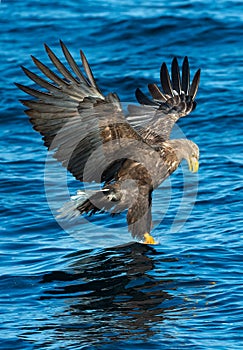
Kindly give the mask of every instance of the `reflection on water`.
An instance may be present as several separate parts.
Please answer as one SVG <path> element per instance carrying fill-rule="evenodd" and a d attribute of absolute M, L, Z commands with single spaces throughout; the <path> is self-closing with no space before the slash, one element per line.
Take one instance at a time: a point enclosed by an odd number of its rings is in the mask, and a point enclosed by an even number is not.
<path fill-rule="evenodd" d="M 6 324 L 6 328 L 13 328 L 17 317 L 24 320 L 18 339 L 21 343 L 19 349 L 24 349 L 34 343 L 34 349 L 97 349 L 101 350 L 120 349 L 160 350 L 165 349 L 203 349 L 194 345 L 198 340 L 198 332 L 204 334 L 209 331 L 220 339 L 225 336 L 225 328 L 239 321 L 239 312 L 237 303 L 232 307 L 225 307 L 225 298 L 229 298 L 225 293 L 228 275 L 235 269 L 236 262 L 240 261 L 240 256 L 235 256 L 235 261 L 230 266 L 229 259 L 222 258 L 216 265 L 213 256 L 228 256 L 227 248 L 216 247 L 212 250 L 201 247 L 179 250 L 173 246 L 170 254 L 168 248 L 163 252 L 161 246 L 154 247 L 136 243 L 132 243 L 113 248 L 81 251 L 67 255 L 61 259 L 59 270 L 38 274 L 34 276 L 3 276 L 0 280 L 1 290 L 11 290 L 12 300 L 8 300 L 8 311 L 11 310 L 11 320 Z M 217 283 L 218 275 L 214 272 L 216 268 L 226 274 L 224 283 Z M 237 293 L 238 286 L 233 272 L 230 281 Z M 210 312 L 214 315 L 215 323 L 208 324 L 208 316 Z M 13 348 L 9 338 L 4 349 Z M 10 318 L 6 313 L 1 315 L 4 322 Z M 205 347 L 210 350 L 211 337 Z M 210 278 L 207 277 L 210 270 Z"/>
<path fill-rule="evenodd" d="M 168 289 L 168 282 L 171 286 L 171 281 L 163 277 L 159 278 L 153 276 L 153 270 L 157 254 L 155 248 L 137 243 L 129 244 L 110 249 L 103 250 L 94 254 L 94 251 L 79 252 L 68 256 L 69 266 L 66 271 L 56 271 L 44 275 L 41 283 L 49 285 L 40 300 L 52 300 L 53 304 L 58 299 L 63 299 L 65 303 L 63 313 L 55 315 L 56 322 L 54 327 L 56 336 L 70 339 L 71 334 L 67 336 L 67 332 L 72 334 L 81 343 L 93 344 L 101 341 L 105 343 L 125 339 L 147 339 L 154 334 L 153 325 L 163 322 L 164 316 L 164 310 L 173 308 L 172 295 L 163 289 Z M 42 331 L 48 330 L 50 326 L 43 326 Z"/>

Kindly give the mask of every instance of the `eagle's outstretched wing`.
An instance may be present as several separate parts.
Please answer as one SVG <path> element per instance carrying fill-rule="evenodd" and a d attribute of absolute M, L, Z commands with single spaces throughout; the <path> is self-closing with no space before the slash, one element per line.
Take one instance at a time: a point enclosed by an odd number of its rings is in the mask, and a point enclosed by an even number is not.
<path fill-rule="evenodd" d="M 43 137 L 44 143 L 49 149 L 55 151 L 53 156 L 57 159 L 80 181 L 107 181 L 112 178 L 122 162 L 122 158 L 116 161 L 112 155 L 118 148 L 125 147 L 128 139 L 144 142 L 142 138 L 127 121 L 123 114 L 119 100 L 116 94 L 103 95 L 97 85 L 88 63 L 82 51 L 80 52 L 83 66 L 86 76 L 80 70 L 64 43 L 60 41 L 62 50 L 70 69 L 69 71 L 46 44 L 45 49 L 58 74 L 51 70 L 36 58 L 32 56 L 33 61 L 39 70 L 44 74 L 43 78 L 23 67 L 24 73 L 35 83 L 47 91 L 39 90 L 34 88 L 16 84 L 21 90 L 37 99 L 25 100 L 20 101 L 29 108 L 25 111 L 34 127 Z M 88 168 L 88 172 L 84 179 L 85 166 L 90 157 L 92 158 Z M 105 164 L 109 165 L 105 171 L 100 179 L 100 168 Z"/>
<path fill-rule="evenodd" d="M 156 84 L 148 84 L 148 88 L 153 100 L 151 100 L 138 88 L 136 91 L 136 97 L 141 106 L 132 105 L 128 106 L 129 114 L 126 118 L 129 122 L 143 137 L 148 143 L 155 144 L 157 140 L 162 141 L 169 139 L 172 128 L 175 123 L 179 118 L 188 115 L 196 106 L 195 98 L 198 89 L 200 77 L 200 69 L 198 69 L 194 76 L 191 85 L 190 82 L 190 69 L 188 60 L 185 56 L 182 67 L 182 73 L 181 77 L 178 62 L 176 58 L 173 59 L 171 67 L 171 80 L 165 63 L 162 64 L 160 74 L 160 79 L 163 93 Z"/>
<path fill-rule="evenodd" d="M 197 71 L 190 86 L 190 73 L 188 59 L 184 59 L 181 79 L 178 64 L 175 58 L 172 63 L 172 76 L 171 81 L 165 63 L 161 68 L 161 83 L 164 93 L 154 84 L 149 84 L 149 90 L 152 96 L 152 100 L 148 99 L 138 88 L 135 95 L 142 107 L 130 107 L 130 114 L 127 119 L 123 114 L 119 98 L 113 93 L 104 96 L 98 87 L 88 63 L 81 50 L 81 59 L 85 74 L 80 69 L 64 44 L 60 42 L 62 50 L 70 69 L 65 66 L 46 44 L 46 51 L 54 67 L 54 72 L 36 58 L 32 57 L 34 63 L 44 76 L 40 76 L 23 67 L 24 73 L 41 89 L 15 84 L 23 91 L 35 99 L 20 100 L 29 109 L 25 111 L 34 127 L 43 137 L 44 143 L 49 149 L 54 151 L 53 156 L 58 160 L 80 181 L 94 181 L 107 183 L 102 189 L 96 193 L 99 206 L 91 202 L 92 196 L 83 202 L 72 205 L 71 210 L 77 210 L 88 213 L 99 211 L 106 207 L 103 197 L 108 201 L 108 206 L 115 214 L 117 207 L 122 210 L 128 207 L 127 218 L 129 229 L 134 237 L 145 238 L 145 234 L 149 236 L 147 242 L 151 242 L 150 230 L 151 224 L 151 191 L 155 187 L 175 170 L 180 161 L 173 149 L 170 155 L 170 147 L 164 145 L 164 154 L 157 151 L 162 149 L 155 146 L 158 141 L 168 140 L 173 125 L 177 119 L 189 113 L 195 108 L 195 98 L 199 84 L 200 70 Z M 130 184 L 129 179 L 135 180 L 136 186 Z M 102 193 L 103 198 L 98 197 Z"/>

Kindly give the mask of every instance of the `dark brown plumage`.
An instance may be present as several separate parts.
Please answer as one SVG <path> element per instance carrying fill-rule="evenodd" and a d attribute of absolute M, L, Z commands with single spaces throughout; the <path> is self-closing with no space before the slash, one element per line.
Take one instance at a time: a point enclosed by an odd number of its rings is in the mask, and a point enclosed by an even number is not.
<path fill-rule="evenodd" d="M 66 204 L 62 210 L 60 216 L 74 217 L 79 213 L 93 214 L 97 212 L 108 211 L 115 214 L 127 209 L 127 220 L 129 229 L 133 236 L 148 243 L 154 243 L 153 237 L 149 235 L 151 227 L 151 214 L 152 192 L 162 182 L 178 167 L 182 159 L 187 159 L 190 170 L 197 171 L 198 165 L 199 151 L 197 145 L 191 141 L 183 139 L 177 140 L 170 140 L 170 134 L 174 124 L 178 119 L 190 113 L 196 106 L 195 97 L 198 89 L 200 74 L 198 69 L 190 85 L 190 71 L 187 57 L 185 57 L 182 67 L 182 78 L 176 57 L 172 62 L 171 80 L 166 64 L 162 64 L 160 74 L 162 92 L 156 84 L 149 84 L 148 89 L 153 99 L 149 99 L 140 89 L 136 89 L 136 97 L 141 106 L 128 106 L 129 115 L 125 117 L 118 96 L 112 92 L 105 97 L 98 87 L 88 63 L 81 50 L 81 58 L 85 76 L 80 69 L 63 42 L 60 42 L 62 50 L 70 69 L 65 66 L 47 45 L 45 45 L 46 52 L 59 73 L 55 73 L 33 56 L 32 61 L 45 77 L 43 78 L 23 67 L 24 73 L 45 91 L 17 84 L 20 89 L 36 99 L 20 100 L 29 109 L 25 111 L 34 127 L 43 137 L 44 143 L 48 149 L 53 151 L 53 156 L 59 161 L 74 175 L 77 180 L 88 182 L 94 181 L 102 184 L 102 189 L 92 194 L 88 198 L 80 191 L 70 205 Z"/>

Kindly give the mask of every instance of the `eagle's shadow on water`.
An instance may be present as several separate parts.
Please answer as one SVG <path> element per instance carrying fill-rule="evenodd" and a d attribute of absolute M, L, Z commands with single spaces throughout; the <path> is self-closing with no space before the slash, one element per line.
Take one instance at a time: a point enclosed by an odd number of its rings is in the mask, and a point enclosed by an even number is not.
<path fill-rule="evenodd" d="M 158 255 L 163 263 L 163 255 L 151 246 L 137 243 L 132 243 L 98 251 L 90 250 L 78 252 L 67 256 L 68 262 L 68 268 L 63 271 L 54 271 L 43 276 L 41 283 L 48 286 L 40 300 L 51 300 L 53 304 L 57 298 L 65 300 L 63 315 L 55 315 L 56 323 L 55 331 L 59 338 L 73 337 L 83 343 L 94 344 L 101 341 L 105 343 L 116 340 L 140 339 L 147 339 L 156 333 L 155 326 L 162 323 L 165 317 L 165 311 L 178 307 L 178 302 L 173 302 L 173 295 L 164 290 L 174 290 L 173 281 L 163 277 L 163 270 L 160 277 L 152 275 Z M 165 258 L 164 262 L 167 264 L 178 259 L 169 260 Z"/>

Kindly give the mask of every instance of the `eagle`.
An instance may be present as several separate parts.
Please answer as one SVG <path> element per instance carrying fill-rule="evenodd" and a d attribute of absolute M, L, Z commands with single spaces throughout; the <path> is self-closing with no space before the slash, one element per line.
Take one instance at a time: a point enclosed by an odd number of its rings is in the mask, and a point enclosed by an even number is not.
<path fill-rule="evenodd" d="M 148 244 L 157 244 L 151 233 L 152 218 L 151 211 L 153 191 L 178 168 L 181 161 L 185 159 L 191 172 L 197 172 L 199 165 L 199 147 L 189 139 L 170 139 L 172 128 L 179 118 L 186 116 L 196 108 L 195 98 L 198 90 L 201 69 L 198 69 L 191 82 L 189 62 L 185 56 L 180 73 L 177 57 L 172 60 L 170 76 L 166 63 L 161 64 L 160 75 L 161 89 L 154 83 L 147 84 L 151 99 L 138 88 L 134 92 L 139 105 L 129 105 L 124 113 L 119 97 L 116 93 L 103 94 L 97 84 L 89 64 L 83 52 L 80 51 L 82 65 L 79 66 L 64 43 L 60 40 L 60 46 L 66 62 L 65 65 L 45 43 L 45 49 L 53 66 L 52 70 L 35 57 L 31 57 L 41 76 L 22 66 L 21 67 L 26 75 L 36 85 L 31 87 L 16 83 L 17 87 L 32 97 L 19 100 L 28 109 L 24 111 L 29 117 L 34 129 L 43 136 L 44 145 L 53 153 L 53 157 L 59 161 L 75 178 L 83 183 L 98 183 L 99 189 L 89 192 L 79 191 L 61 209 L 59 217 L 71 218 L 81 214 L 91 215 L 97 213 L 108 212 L 113 216 L 125 211 L 128 228 L 133 238 Z"/>

